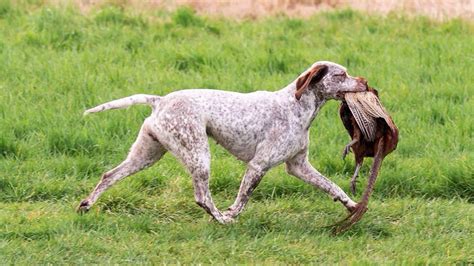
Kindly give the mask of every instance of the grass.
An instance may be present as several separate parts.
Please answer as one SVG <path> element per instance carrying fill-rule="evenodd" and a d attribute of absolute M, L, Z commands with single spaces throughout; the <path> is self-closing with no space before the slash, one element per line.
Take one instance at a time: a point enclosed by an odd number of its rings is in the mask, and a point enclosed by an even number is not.
<path fill-rule="evenodd" d="M 0 257 L 4 263 L 179 263 L 372 263 L 473 264 L 474 176 L 473 105 L 474 25 L 457 19 L 441 23 L 422 18 L 368 16 L 348 10 L 320 14 L 305 21 L 279 16 L 256 21 L 234 21 L 196 16 L 190 9 L 180 9 L 174 13 L 152 12 L 148 15 L 138 15 L 110 5 L 84 16 L 72 9 L 56 9 L 29 1 L 14 3 L 3 1 L 0 5 L 0 214 Z M 287 84 L 314 61 L 325 59 L 347 65 L 350 74 L 365 76 L 379 90 L 382 100 L 399 127 L 401 136 L 398 149 L 385 160 L 367 216 L 349 232 L 334 237 L 324 226 L 342 217 L 345 210 L 320 192 L 287 175 L 282 165 L 270 171 L 256 190 L 251 202 L 236 224 L 224 226 L 208 221 L 208 217 L 193 201 L 191 180 L 181 165 L 169 153 L 155 166 L 123 181 L 106 193 L 88 215 L 78 216 L 73 209 L 97 182 L 101 173 L 119 163 L 125 156 L 143 120 L 151 112 L 146 106 L 82 117 L 82 110 L 103 102 L 135 93 L 165 94 L 178 89 L 203 87 L 245 92 L 261 89 L 276 90 Z M 348 139 L 337 113 L 338 102 L 332 101 L 323 108 L 312 127 L 310 159 L 316 168 L 347 190 L 354 160 L 341 161 L 340 153 Z M 245 166 L 212 142 L 212 191 L 219 208 L 227 208 L 236 194 Z M 365 178 L 369 167 L 367 163 L 362 172 Z"/>
<path fill-rule="evenodd" d="M 122 209 L 114 211 L 96 211 L 82 217 L 71 212 L 72 205 L 47 202 L 4 204 L 0 205 L 5 214 L 0 221 L 8 227 L 1 234 L 0 246 L 6 255 L 4 263 L 24 264 L 33 261 L 39 264 L 86 263 L 136 263 L 145 262 L 184 263 L 297 263 L 349 263 L 376 264 L 399 263 L 439 264 L 448 263 L 472 263 L 472 228 L 473 218 L 464 214 L 474 211 L 473 207 L 462 201 L 407 199 L 391 199 L 385 202 L 375 201 L 374 207 L 361 224 L 355 229 L 335 237 L 324 227 L 340 213 L 339 208 L 317 204 L 322 199 L 314 196 L 298 196 L 258 202 L 250 205 L 238 223 L 226 226 L 211 222 L 196 209 L 193 203 L 175 200 L 168 202 L 158 199 L 150 210 L 132 214 Z"/>

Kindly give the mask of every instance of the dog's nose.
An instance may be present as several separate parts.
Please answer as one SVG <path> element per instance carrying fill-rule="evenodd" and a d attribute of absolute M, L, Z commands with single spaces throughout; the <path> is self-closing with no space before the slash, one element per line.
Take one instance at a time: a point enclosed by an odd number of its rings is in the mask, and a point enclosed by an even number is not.
<path fill-rule="evenodd" d="M 361 77 L 356 77 L 356 80 L 361 83 L 365 85 L 366 87 L 367 85 L 367 80 L 365 78 Z"/>
<path fill-rule="evenodd" d="M 368 84 L 366 79 L 362 77 L 356 77 L 356 79 L 358 83 L 359 90 L 364 91 L 368 90 Z"/>

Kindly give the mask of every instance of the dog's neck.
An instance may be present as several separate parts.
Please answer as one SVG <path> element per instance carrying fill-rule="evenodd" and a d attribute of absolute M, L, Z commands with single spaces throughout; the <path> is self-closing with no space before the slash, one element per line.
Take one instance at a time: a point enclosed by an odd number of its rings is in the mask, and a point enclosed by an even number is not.
<path fill-rule="evenodd" d="M 303 93 L 300 99 L 296 99 L 295 95 L 296 91 L 296 81 L 290 84 L 281 90 L 277 91 L 277 93 L 282 95 L 289 104 L 290 106 L 290 110 L 292 110 L 296 116 L 300 118 L 301 123 L 304 128 L 309 128 L 312 122 L 316 116 L 320 109 L 326 101 L 326 99 L 314 89 L 309 89 Z"/>

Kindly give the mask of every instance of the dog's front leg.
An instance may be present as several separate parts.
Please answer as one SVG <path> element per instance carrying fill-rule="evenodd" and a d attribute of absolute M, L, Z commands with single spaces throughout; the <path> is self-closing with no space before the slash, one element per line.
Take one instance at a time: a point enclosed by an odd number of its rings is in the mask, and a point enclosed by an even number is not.
<path fill-rule="evenodd" d="M 350 212 L 356 207 L 357 203 L 351 200 L 347 195 L 340 187 L 324 176 L 317 171 L 309 162 L 307 156 L 307 151 L 303 151 L 291 159 L 286 162 L 287 170 L 288 173 L 316 187 L 321 189 L 330 195 L 335 201 L 339 200 Z"/>
<path fill-rule="evenodd" d="M 252 193 L 256 187 L 259 183 L 266 172 L 265 170 L 262 170 L 258 167 L 253 167 L 250 163 L 241 182 L 241 183 L 237 197 L 235 201 L 228 209 L 228 210 L 223 213 L 224 216 L 232 217 L 233 218 L 237 216 L 241 213 L 248 201 Z"/>

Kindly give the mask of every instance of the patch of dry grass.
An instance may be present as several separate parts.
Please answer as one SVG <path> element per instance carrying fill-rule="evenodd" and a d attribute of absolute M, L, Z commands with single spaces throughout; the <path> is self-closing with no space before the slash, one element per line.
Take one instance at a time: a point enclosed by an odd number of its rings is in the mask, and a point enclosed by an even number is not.
<path fill-rule="evenodd" d="M 318 12 L 336 9 L 350 8 L 370 13 L 374 13 L 386 15 L 392 13 L 396 14 L 401 13 L 411 15 L 421 15 L 429 17 L 436 20 L 444 20 L 454 18 L 459 18 L 469 20 L 474 20 L 474 0 L 216 0 L 108 0 L 43 0 L 49 4 L 62 5 L 71 3 L 82 11 L 86 13 L 93 9 L 104 5 L 111 4 L 142 11 L 162 9 L 170 11 L 182 6 L 190 6 L 200 14 L 211 16 L 215 16 L 230 17 L 240 19 L 252 19 L 274 15 L 283 14 L 293 17 L 301 17 L 306 18 Z"/>

